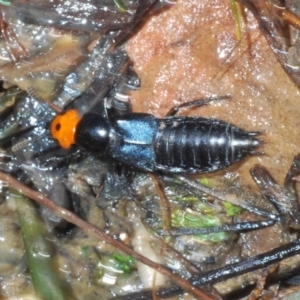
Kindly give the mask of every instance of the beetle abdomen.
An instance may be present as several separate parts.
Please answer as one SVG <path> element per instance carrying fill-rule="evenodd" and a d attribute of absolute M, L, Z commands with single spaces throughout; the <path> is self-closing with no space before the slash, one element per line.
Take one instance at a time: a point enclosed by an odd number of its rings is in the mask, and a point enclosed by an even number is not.
<path fill-rule="evenodd" d="M 248 132 L 230 124 L 215 119 L 211 119 L 184 117 L 173 117 L 159 120 L 159 129 L 155 139 L 156 170 L 172 173 L 200 173 L 211 172 L 228 166 L 240 160 L 244 157 L 253 153 L 253 149 L 261 145 L 261 141 L 253 137 L 259 133 L 253 132 Z"/>

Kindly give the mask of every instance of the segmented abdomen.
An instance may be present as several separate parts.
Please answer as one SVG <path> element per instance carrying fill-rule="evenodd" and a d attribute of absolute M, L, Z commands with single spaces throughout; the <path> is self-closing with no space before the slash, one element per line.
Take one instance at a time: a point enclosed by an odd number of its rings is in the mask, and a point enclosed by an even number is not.
<path fill-rule="evenodd" d="M 173 173 L 194 173 L 209 172 L 226 167 L 248 155 L 253 153 L 253 149 L 261 145 L 261 141 L 253 137 L 259 133 L 245 131 L 228 123 L 213 119 L 196 118 L 186 117 L 175 117 L 159 120 L 159 129 L 155 141 L 155 156 L 156 170 Z"/>

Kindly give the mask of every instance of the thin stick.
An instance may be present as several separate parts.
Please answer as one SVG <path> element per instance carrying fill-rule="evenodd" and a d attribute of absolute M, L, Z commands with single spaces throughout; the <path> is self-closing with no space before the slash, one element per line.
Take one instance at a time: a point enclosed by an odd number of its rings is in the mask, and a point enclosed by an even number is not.
<path fill-rule="evenodd" d="M 296 29 L 300 30 L 300 20 L 299 16 L 298 16 L 284 7 L 279 6 L 275 5 L 273 5 L 277 10 L 278 15 L 286 21 L 291 25 L 295 27 Z"/>
<path fill-rule="evenodd" d="M 155 186 L 157 192 L 160 199 L 161 204 L 162 208 L 163 229 L 165 231 L 169 231 L 171 228 L 171 210 L 169 202 L 166 196 L 159 180 L 155 175 L 149 173 L 149 175 Z"/>
<path fill-rule="evenodd" d="M 173 272 L 162 265 L 154 262 L 150 260 L 136 252 L 132 249 L 121 242 L 108 235 L 100 229 L 93 225 L 85 221 L 74 214 L 68 210 L 58 205 L 48 198 L 41 193 L 33 190 L 29 188 L 17 180 L 10 176 L 0 171 L 0 180 L 7 184 L 11 187 L 17 190 L 22 194 L 32 199 L 42 205 L 50 209 L 60 217 L 77 226 L 84 230 L 86 233 L 99 239 L 99 238 L 103 240 L 107 243 L 119 249 L 125 253 L 133 257 L 137 260 L 143 263 L 156 270 L 162 274 L 169 277 L 171 280 L 187 292 L 191 294 L 198 299 L 209 300 L 213 300 L 213 298 L 209 296 L 197 287 L 193 286 L 186 280 L 177 276 Z"/>

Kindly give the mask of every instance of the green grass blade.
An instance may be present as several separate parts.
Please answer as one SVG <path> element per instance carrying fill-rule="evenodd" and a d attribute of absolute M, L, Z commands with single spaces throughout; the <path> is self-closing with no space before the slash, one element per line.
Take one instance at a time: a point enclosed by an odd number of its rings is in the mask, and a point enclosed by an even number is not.
<path fill-rule="evenodd" d="M 235 0 L 230 0 L 231 9 L 232 11 L 235 23 L 236 31 L 237 40 L 239 41 L 240 40 L 242 35 L 241 26 L 241 20 L 238 5 Z"/>
<path fill-rule="evenodd" d="M 9 1 L 4 0 L 0 0 L 0 4 L 6 6 L 10 6 L 11 4 L 11 2 Z"/>
<path fill-rule="evenodd" d="M 68 299 L 67 294 L 60 281 L 59 276 L 55 269 L 54 252 L 50 243 L 46 238 L 47 234 L 47 231 L 43 222 L 41 221 L 36 209 L 30 200 L 22 195 L 15 191 L 12 191 L 11 197 L 15 202 L 17 208 L 21 230 L 27 258 L 28 266 L 36 294 L 44 300 L 59 300 Z"/>

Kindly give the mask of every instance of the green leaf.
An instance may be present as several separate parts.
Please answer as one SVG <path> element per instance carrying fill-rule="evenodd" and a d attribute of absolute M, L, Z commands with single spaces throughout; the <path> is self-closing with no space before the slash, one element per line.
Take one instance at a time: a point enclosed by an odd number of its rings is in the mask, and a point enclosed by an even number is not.
<path fill-rule="evenodd" d="M 227 216 L 231 217 L 241 213 L 244 210 L 241 207 L 234 205 L 228 202 L 225 202 L 224 200 L 223 205 L 224 205 Z"/>

